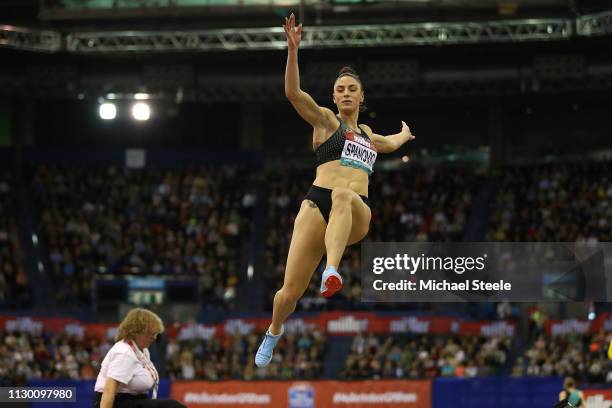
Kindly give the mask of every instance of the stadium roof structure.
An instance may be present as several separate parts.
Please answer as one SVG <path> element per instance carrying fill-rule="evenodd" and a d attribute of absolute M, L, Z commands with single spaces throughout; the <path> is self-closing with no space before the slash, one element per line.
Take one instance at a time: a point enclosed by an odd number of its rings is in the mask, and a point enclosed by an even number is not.
<path fill-rule="evenodd" d="M 375 18 L 377 13 L 409 11 L 409 15 L 418 15 L 422 19 L 424 15 L 433 15 L 447 13 L 468 15 L 478 13 L 485 15 L 499 14 L 507 16 L 544 11 L 548 14 L 565 10 L 580 14 L 586 14 L 596 11 L 601 11 L 607 0 L 428 0 L 40 0 L 39 18 L 45 20 L 69 20 L 138 18 L 173 17 L 200 17 L 212 14 L 220 15 L 245 14 L 250 16 L 288 9 L 304 11 L 311 9 L 322 11 L 327 10 L 340 13 L 349 13 L 353 16 L 361 11 L 366 11 L 370 18 Z"/>
<path fill-rule="evenodd" d="M 595 14 L 582 16 L 574 20 L 565 18 L 425 23 L 355 25 L 337 26 L 313 26 L 304 31 L 303 48 L 364 47 L 430 45 L 469 44 L 538 41 L 556 41 L 568 39 L 574 36 L 598 36 L 612 33 L 612 10 Z M 0 28 L 0 46 L 32 51 L 52 52 L 65 51 L 76 53 L 149 53 L 172 52 L 235 51 L 282 49 L 286 46 L 282 27 L 220 29 L 185 31 L 180 30 L 78 31 L 63 34 L 55 30 L 33 29 L 3 24 Z"/>
<path fill-rule="evenodd" d="M 612 57 L 601 51 L 609 48 L 612 35 L 612 11 L 608 0 L 572 0 L 582 8 L 569 12 L 567 0 L 400 0 L 362 1 L 355 6 L 348 0 L 304 0 L 298 12 L 307 18 L 302 47 L 309 51 L 303 62 L 303 82 L 314 95 L 326 96 L 329 91 L 320 78 L 332 78 L 340 64 L 357 64 L 366 82 L 376 85 L 368 94 L 369 98 L 471 95 L 500 95 L 612 89 Z M 284 99 L 282 77 L 276 68 L 277 58 L 286 47 L 283 30 L 275 23 L 295 5 L 296 0 L 206 0 L 207 6 L 201 7 L 203 1 L 161 0 L 42 0 L 0 0 L 0 17 L 12 16 L 10 24 L 0 25 L 0 52 L 7 57 L 0 72 L 0 93 L 30 97 L 79 98 L 97 98 L 108 93 L 146 93 L 164 95 L 165 99 L 191 101 L 255 101 Z M 150 4 L 153 14 L 160 12 L 166 2 L 166 18 L 143 17 L 137 21 L 119 17 L 99 20 L 92 19 L 95 13 L 131 13 Z M 100 6 L 79 17 L 43 16 L 45 6 L 69 5 L 75 6 L 66 12 L 82 11 L 83 5 Z M 234 13 L 224 14 L 226 10 L 255 12 L 267 7 L 267 18 L 254 18 L 251 25 L 244 27 Z M 526 12 L 503 16 L 497 9 L 499 4 L 540 7 L 546 11 L 541 13 Z M 386 7 L 389 21 L 374 12 L 372 22 L 362 23 L 359 16 Z M 345 17 L 335 19 L 326 14 L 319 20 L 312 18 L 318 7 Z M 484 6 L 497 6 L 486 17 L 471 12 Z M 176 16 L 175 9 L 198 11 L 192 18 Z M 31 5 L 23 17 L 10 14 L 25 4 Z M 473 19 L 461 18 L 455 11 L 465 7 Z M 429 10 L 429 18 L 421 18 L 410 10 Z M 267 1 L 281 7 L 272 14 Z M 217 2 L 238 2 L 220 7 Z M 216 25 L 210 22 L 220 12 Z"/>

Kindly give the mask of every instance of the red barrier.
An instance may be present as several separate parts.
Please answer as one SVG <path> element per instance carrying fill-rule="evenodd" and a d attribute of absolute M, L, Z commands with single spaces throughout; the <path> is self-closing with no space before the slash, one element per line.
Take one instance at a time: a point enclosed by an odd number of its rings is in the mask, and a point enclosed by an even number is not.
<path fill-rule="evenodd" d="M 554 336 L 557 335 L 578 334 L 597 333 L 601 330 L 608 332 L 612 331 L 612 313 L 607 312 L 601 314 L 595 319 L 591 321 L 584 319 L 549 320 L 545 327 L 547 333 Z"/>
<path fill-rule="evenodd" d="M 443 317 L 400 316 L 394 317 L 382 316 L 372 312 L 338 312 L 323 312 L 311 317 L 303 318 L 290 318 L 285 324 L 285 331 L 290 332 L 299 332 L 305 329 L 317 329 L 330 335 L 353 335 L 360 332 L 378 334 L 394 333 L 415 334 L 446 334 L 455 333 L 463 335 L 480 335 L 484 336 L 501 335 L 514 336 L 516 323 L 512 321 L 464 321 L 460 318 Z M 11 332 L 15 330 L 39 333 L 44 330 L 54 332 L 66 331 L 78 337 L 113 338 L 117 324 L 90 324 L 67 318 L 36 318 L 24 317 L 12 318 L 0 317 L 0 327 Z M 229 319 L 222 323 L 214 324 L 189 323 L 185 324 L 171 324 L 166 327 L 167 335 L 172 338 L 187 339 L 208 339 L 238 332 L 244 335 L 254 332 L 263 332 L 269 327 L 270 318 L 247 318 L 245 319 Z"/>
<path fill-rule="evenodd" d="M 609 408 L 612 404 L 612 389 L 602 390 L 583 390 L 585 401 L 585 408 Z"/>
<path fill-rule="evenodd" d="M 250 382 L 228 381 L 224 382 L 182 381 L 173 382 L 171 388 L 171 398 L 181 401 L 191 408 L 216 407 L 278 407 L 299 408 L 354 407 L 358 408 L 375 407 L 402 408 L 431 408 L 431 381 L 382 380 L 380 381 L 308 381 L 294 382 L 272 381 Z"/>
<path fill-rule="evenodd" d="M 45 331 L 56 333 L 64 331 L 72 335 L 82 338 L 105 338 L 112 339 L 119 324 L 89 323 L 83 323 L 78 320 L 70 318 L 48 318 L 26 317 L 0 317 L 0 328 L 7 331 L 22 331 L 35 334 L 39 334 Z"/>

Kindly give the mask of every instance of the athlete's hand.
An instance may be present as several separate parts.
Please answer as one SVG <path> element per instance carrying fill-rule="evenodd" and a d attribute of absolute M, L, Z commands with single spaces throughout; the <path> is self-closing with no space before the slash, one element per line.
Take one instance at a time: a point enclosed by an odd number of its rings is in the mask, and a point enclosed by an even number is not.
<path fill-rule="evenodd" d="M 302 27 L 301 22 L 296 29 L 295 24 L 295 17 L 293 13 L 288 17 L 290 18 L 285 17 L 285 23 L 283 26 L 287 38 L 288 50 L 293 51 L 298 49 L 301 41 Z"/>
<path fill-rule="evenodd" d="M 402 128 L 401 133 L 407 138 L 406 141 L 410 141 L 415 139 L 415 136 L 411 133 L 410 129 L 407 124 L 403 121 L 402 122 Z"/>

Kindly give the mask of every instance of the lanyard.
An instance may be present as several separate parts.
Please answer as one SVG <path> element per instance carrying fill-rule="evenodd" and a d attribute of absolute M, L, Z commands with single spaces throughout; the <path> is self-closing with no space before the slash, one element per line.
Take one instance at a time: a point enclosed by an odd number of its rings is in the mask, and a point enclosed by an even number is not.
<path fill-rule="evenodd" d="M 145 354 L 136 346 L 134 344 L 131 339 L 126 342 L 131 348 L 136 356 L 139 362 L 148 370 L 150 374 L 153 379 L 154 383 L 152 395 L 152 399 L 156 399 L 158 390 L 159 382 L 159 377 L 157 371 L 154 366 L 150 360 L 146 358 Z"/>

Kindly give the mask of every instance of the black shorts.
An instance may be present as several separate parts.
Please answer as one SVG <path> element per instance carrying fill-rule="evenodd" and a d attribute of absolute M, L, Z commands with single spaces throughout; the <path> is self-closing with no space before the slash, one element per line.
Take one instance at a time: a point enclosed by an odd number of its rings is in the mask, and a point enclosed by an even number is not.
<path fill-rule="evenodd" d="M 318 207 L 327 224 L 329 221 L 329 215 L 331 211 L 332 203 L 332 189 L 323 188 L 318 186 L 312 185 L 303 200 L 309 200 L 315 203 Z M 368 197 L 360 195 L 361 198 L 365 204 L 369 206 L 369 202 Z"/>

